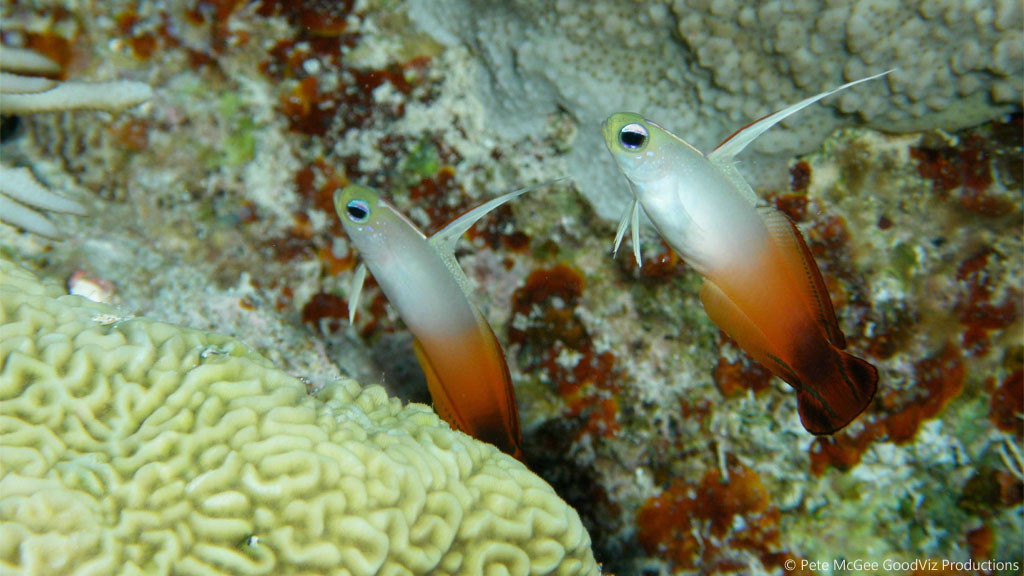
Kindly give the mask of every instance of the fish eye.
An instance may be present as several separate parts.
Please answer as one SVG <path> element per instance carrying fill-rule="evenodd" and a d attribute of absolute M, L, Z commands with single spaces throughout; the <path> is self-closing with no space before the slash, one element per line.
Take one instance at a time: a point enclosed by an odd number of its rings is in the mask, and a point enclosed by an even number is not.
<path fill-rule="evenodd" d="M 367 202 L 360 200 L 351 200 L 346 206 L 346 211 L 349 217 L 353 222 L 360 223 L 366 222 L 369 216 L 370 211 Z"/>
<path fill-rule="evenodd" d="M 619 140 L 623 147 L 629 150 L 637 150 L 641 148 L 646 144 L 648 137 L 648 131 L 641 125 L 634 122 L 623 127 L 619 132 Z"/>

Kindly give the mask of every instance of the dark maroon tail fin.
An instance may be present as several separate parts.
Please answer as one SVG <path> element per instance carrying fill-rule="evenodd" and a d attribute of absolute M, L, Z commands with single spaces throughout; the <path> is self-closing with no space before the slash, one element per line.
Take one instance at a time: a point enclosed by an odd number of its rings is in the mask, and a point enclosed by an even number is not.
<path fill-rule="evenodd" d="M 798 404 L 802 425 L 810 432 L 817 435 L 833 434 L 847 425 L 862 412 L 866 409 L 876 393 L 878 378 L 877 369 L 870 363 L 833 347 L 833 360 L 827 374 L 819 376 L 810 388 L 798 390 Z"/>

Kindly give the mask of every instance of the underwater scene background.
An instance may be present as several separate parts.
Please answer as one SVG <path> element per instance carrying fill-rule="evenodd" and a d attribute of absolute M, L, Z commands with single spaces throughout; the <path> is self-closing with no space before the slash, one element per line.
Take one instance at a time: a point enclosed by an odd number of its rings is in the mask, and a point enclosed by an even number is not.
<path fill-rule="evenodd" d="M 2 0 L 0 68 L 63 82 L 109 82 L 110 106 L 16 102 L 0 84 L 3 141 L 0 221 L 29 212 L 52 223 L 57 237 L 23 219 L 0 227 L 2 326 L 0 330 L 0 573 L 455 574 L 1019 574 L 1024 560 L 1024 335 L 1021 315 L 1024 286 L 1024 12 L 1019 1 L 740 1 L 220 0 L 75 2 Z M 636 111 L 707 152 L 743 125 L 806 97 L 894 67 L 894 73 L 827 98 L 772 128 L 738 158 L 758 197 L 796 221 L 822 273 L 850 351 L 879 368 L 879 392 L 867 410 L 835 436 L 812 436 L 801 426 L 793 390 L 752 360 L 709 320 L 699 300 L 700 277 L 644 224 L 642 268 L 633 262 L 628 245 L 611 257 L 617 222 L 631 204 L 630 190 L 605 149 L 599 124 L 613 112 Z M 431 403 L 408 330 L 372 280 L 367 280 L 354 326 L 348 324 L 351 277 L 359 257 L 335 213 L 333 194 L 350 183 L 372 186 L 428 236 L 468 209 L 509 190 L 566 177 L 504 205 L 472 228 L 456 252 L 478 305 L 504 350 L 518 401 L 524 463 L 454 433 L 423 407 L 402 408 L 393 401 Z M 78 204 L 68 215 L 18 195 L 14 168 L 27 168 L 42 187 Z M 59 66 L 45 71 L 14 69 L 13 47 L 31 50 Z M 184 375 L 228 357 L 205 388 Z M 136 106 L 120 79 L 151 86 Z M 435 515 L 441 477 L 454 497 Z M 202 483 L 215 476 L 227 487 L 215 494 Z M 436 455 L 438 464 L 419 463 L 419 450 Z M 360 498 L 380 506 L 358 514 Z M 363 485 L 340 480 L 355 469 Z M 320 498 L 340 485 L 343 498 Z M 293 450 L 317 457 L 287 460 Z M 74 374 L 81 388 L 61 387 Z"/>

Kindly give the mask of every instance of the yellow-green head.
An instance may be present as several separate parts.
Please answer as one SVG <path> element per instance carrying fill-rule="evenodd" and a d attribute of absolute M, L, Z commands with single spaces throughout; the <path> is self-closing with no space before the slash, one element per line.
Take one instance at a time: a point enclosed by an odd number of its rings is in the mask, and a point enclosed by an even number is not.
<path fill-rule="evenodd" d="M 649 182 L 663 178 L 690 155 L 703 156 L 699 151 L 663 128 L 635 113 L 616 113 L 607 118 L 602 126 L 606 146 L 619 167 L 628 179 L 636 183 Z"/>
<path fill-rule="evenodd" d="M 372 224 L 377 208 L 379 197 L 375 191 L 367 187 L 358 185 L 351 185 L 335 192 L 334 197 L 335 209 L 347 231 L 351 225 L 358 226 L 363 226 Z"/>

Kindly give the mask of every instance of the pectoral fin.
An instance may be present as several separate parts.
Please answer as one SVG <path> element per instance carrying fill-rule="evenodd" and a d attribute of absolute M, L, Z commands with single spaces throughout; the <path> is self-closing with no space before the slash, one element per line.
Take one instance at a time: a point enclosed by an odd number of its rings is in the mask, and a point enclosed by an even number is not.
<path fill-rule="evenodd" d="M 612 255 L 613 259 L 616 257 L 625 233 L 629 227 L 631 210 L 635 209 L 638 201 L 634 200 L 631 209 L 623 213 L 618 224 L 615 238 L 613 244 L 613 250 Z"/>

